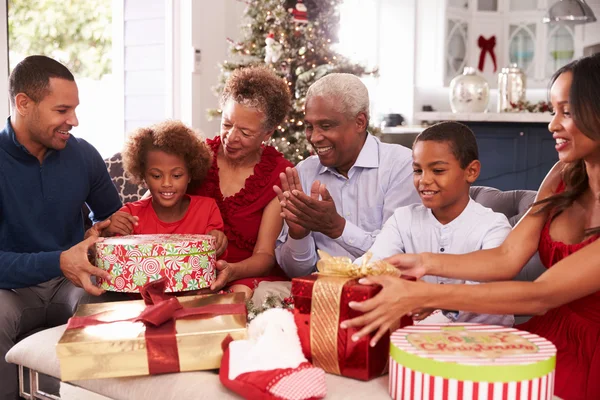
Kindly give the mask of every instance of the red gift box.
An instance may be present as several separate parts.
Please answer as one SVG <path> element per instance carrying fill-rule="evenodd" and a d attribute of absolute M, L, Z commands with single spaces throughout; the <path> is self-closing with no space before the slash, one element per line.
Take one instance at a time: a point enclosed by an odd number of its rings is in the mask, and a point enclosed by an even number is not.
<path fill-rule="evenodd" d="M 352 335 L 358 332 L 358 328 L 341 329 L 339 326 L 342 321 L 361 316 L 361 312 L 351 309 L 348 305 L 350 301 L 361 302 L 375 296 L 382 288 L 378 285 L 360 285 L 357 278 L 336 276 L 314 275 L 292 279 L 292 294 L 294 301 L 294 315 L 304 354 L 315 366 L 324 369 L 326 372 L 361 380 L 370 380 L 387 372 L 387 365 L 389 357 L 390 339 L 389 333 L 385 334 L 373 348 L 369 344 L 373 335 L 366 336 L 355 342 L 351 340 Z M 398 327 L 412 325 L 412 319 L 403 316 Z"/>

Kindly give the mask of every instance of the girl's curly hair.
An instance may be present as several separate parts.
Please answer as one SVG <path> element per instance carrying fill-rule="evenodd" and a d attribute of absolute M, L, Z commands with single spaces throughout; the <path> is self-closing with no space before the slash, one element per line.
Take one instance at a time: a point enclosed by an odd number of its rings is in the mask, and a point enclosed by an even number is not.
<path fill-rule="evenodd" d="M 203 181 L 212 163 L 212 153 L 200 134 L 179 121 L 169 120 L 147 127 L 139 128 L 130 134 L 122 152 L 124 169 L 134 183 L 139 184 L 143 183 L 146 170 L 147 153 L 152 150 L 159 150 L 166 153 L 182 157 L 187 167 L 191 179 L 190 186 L 196 187 Z"/>
<path fill-rule="evenodd" d="M 291 108 L 291 97 L 289 88 L 285 81 L 274 72 L 271 68 L 264 66 L 251 66 L 237 69 L 230 75 L 223 90 L 220 100 L 221 108 L 231 99 L 238 103 L 248 107 L 255 108 L 262 112 L 265 116 L 263 123 L 264 129 L 268 131 L 273 130 L 284 121 Z"/>

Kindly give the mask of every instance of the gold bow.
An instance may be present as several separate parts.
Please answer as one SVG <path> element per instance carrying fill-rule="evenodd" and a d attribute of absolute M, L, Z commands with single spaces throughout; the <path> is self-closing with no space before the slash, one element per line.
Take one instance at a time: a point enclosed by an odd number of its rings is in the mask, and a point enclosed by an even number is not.
<path fill-rule="evenodd" d="M 342 276 L 356 278 L 364 277 L 372 275 L 390 275 L 399 276 L 399 270 L 389 263 L 383 260 L 378 260 L 373 262 L 369 262 L 373 254 L 369 251 L 365 254 L 360 265 L 353 264 L 350 258 L 342 256 L 334 257 L 321 250 L 317 250 L 320 259 L 317 263 L 317 269 L 320 274 L 330 276 Z"/>

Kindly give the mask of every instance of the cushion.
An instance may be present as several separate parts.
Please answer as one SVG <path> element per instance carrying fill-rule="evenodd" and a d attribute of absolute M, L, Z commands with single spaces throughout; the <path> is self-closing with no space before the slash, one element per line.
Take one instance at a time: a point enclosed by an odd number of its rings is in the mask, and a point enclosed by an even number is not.
<path fill-rule="evenodd" d="M 198 371 L 181 373 L 138 377 L 99 379 L 69 382 L 68 385 L 75 386 L 112 399 L 142 400 L 153 399 L 173 400 L 188 399 L 240 399 L 237 395 L 227 389 L 219 382 L 218 371 Z M 65 325 L 38 332 L 18 343 L 7 353 L 6 358 L 8 362 L 19 364 L 40 372 L 56 377 L 60 377 L 60 369 L 58 360 L 56 356 L 55 347 L 65 329 Z M 333 375 L 326 374 L 327 388 L 329 394 L 328 398 L 351 399 L 388 399 L 388 376 L 383 376 L 367 383 Z M 71 387 L 62 384 L 61 391 L 74 392 Z"/>
<path fill-rule="evenodd" d="M 141 185 L 137 185 L 129 181 L 124 172 L 121 153 L 117 153 L 105 161 L 109 174 L 119 194 L 122 203 L 126 203 L 136 201 L 140 199 L 147 190 Z"/>
<path fill-rule="evenodd" d="M 470 191 L 471 197 L 477 202 L 491 209 L 496 212 L 503 213 L 509 220 L 512 226 L 516 224 L 529 208 L 534 201 L 536 196 L 536 191 L 526 190 L 518 190 L 502 191 L 494 188 L 482 186 L 473 186 Z"/>

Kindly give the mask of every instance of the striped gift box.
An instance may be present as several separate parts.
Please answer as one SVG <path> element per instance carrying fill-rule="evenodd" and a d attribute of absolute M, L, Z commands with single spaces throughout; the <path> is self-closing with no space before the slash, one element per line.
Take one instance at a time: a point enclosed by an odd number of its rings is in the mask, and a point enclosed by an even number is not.
<path fill-rule="evenodd" d="M 533 334 L 515 329 L 497 326 L 474 324 L 447 324 L 443 325 L 421 325 L 405 327 L 394 332 L 391 337 L 390 357 L 389 392 L 393 399 L 412 400 L 428 399 L 435 400 L 475 399 L 482 400 L 549 400 L 553 398 L 554 382 L 554 372 L 556 361 L 556 348 L 550 341 Z"/>

